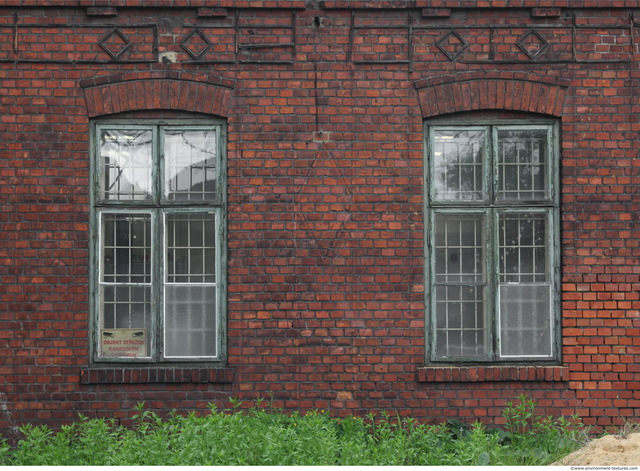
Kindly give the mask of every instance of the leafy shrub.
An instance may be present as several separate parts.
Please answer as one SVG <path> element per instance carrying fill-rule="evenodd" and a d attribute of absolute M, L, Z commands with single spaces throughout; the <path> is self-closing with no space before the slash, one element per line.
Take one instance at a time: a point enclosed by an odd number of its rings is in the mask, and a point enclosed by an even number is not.
<path fill-rule="evenodd" d="M 535 415 L 535 403 L 523 396 L 518 405 L 509 403 L 504 412 L 507 423 L 505 429 L 488 429 L 480 424 L 469 425 L 454 420 L 438 425 L 420 423 L 414 419 L 384 414 L 380 416 L 333 418 L 325 411 L 286 415 L 281 411 L 264 409 L 260 400 L 249 411 L 241 412 L 239 401 L 234 400 L 232 410 L 219 410 L 214 406 L 210 406 L 210 413 L 202 416 L 192 413 L 185 416 L 173 413 L 164 419 L 138 404 L 133 426 L 128 428 L 116 424 L 115 420 L 82 418 L 55 433 L 47 427 L 24 426 L 21 430 L 24 437 L 13 450 L 4 443 L 0 443 L 0 464 L 29 466 L 38 465 L 110 465 L 177 465 L 186 466 L 209 465 L 258 465 L 262 466 L 305 465 L 395 465 L 431 466 L 440 465 L 544 465 L 578 448 L 582 431 L 579 423 L 565 419 L 540 418 Z"/>
<path fill-rule="evenodd" d="M 506 423 L 503 439 L 510 443 L 503 448 L 505 464 L 514 465 L 543 465 L 555 461 L 585 444 L 587 440 L 587 432 L 583 425 L 576 416 L 569 418 L 561 417 L 557 418 L 536 416 L 536 402 L 524 395 L 520 395 L 518 404 L 508 403 L 503 413 Z"/>

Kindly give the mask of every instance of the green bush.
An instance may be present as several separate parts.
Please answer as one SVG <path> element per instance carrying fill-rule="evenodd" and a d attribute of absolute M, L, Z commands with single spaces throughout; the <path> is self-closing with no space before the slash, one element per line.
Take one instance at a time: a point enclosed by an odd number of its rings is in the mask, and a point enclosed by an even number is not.
<path fill-rule="evenodd" d="M 505 429 L 489 429 L 480 424 L 469 425 L 454 420 L 438 425 L 420 423 L 413 419 L 384 414 L 380 416 L 333 418 L 325 411 L 287 415 L 279 411 L 263 408 L 261 400 L 249 411 L 241 412 L 237 399 L 232 410 L 219 410 L 212 405 L 209 414 L 201 416 L 194 413 L 184 416 L 175 413 L 163 418 L 139 405 L 131 428 L 120 426 L 113 420 L 83 418 L 55 433 L 47 427 L 24 426 L 21 430 L 25 437 L 12 449 L 3 442 L 0 446 L 0 465 L 87 465 L 102 466 L 125 465 L 177 465 L 186 466 L 209 465 L 258 465 L 262 466 L 305 465 L 396 465 L 432 466 L 442 465 L 545 465 L 580 447 L 584 432 L 579 422 L 565 419 L 540 418 L 535 415 L 535 402 L 521 396 L 519 404 L 508 403 L 504 413 L 507 423 Z"/>

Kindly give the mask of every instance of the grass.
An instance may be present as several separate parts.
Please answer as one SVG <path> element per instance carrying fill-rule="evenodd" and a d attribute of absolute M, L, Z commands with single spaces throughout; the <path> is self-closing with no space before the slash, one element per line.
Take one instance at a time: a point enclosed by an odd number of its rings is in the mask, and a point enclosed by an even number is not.
<path fill-rule="evenodd" d="M 239 401 L 235 400 L 232 410 L 220 410 L 210 405 L 210 413 L 203 415 L 192 413 L 186 416 L 173 413 L 164 419 L 139 404 L 132 428 L 120 426 L 115 420 L 82 418 L 56 432 L 46 427 L 23 426 L 21 430 L 25 437 L 12 449 L 4 443 L 0 446 L 0 465 L 40 466 L 73 465 L 111 466 L 116 465 L 178 465 L 182 466 L 215 465 L 223 466 L 234 465 L 284 466 L 289 465 L 376 465 L 381 466 L 428 465 L 546 465 L 580 447 L 586 435 L 581 424 L 575 420 L 535 416 L 535 402 L 521 395 L 518 403 L 508 403 L 503 413 L 507 425 L 499 429 L 490 429 L 479 423 L 471 425 L 452 420 L 439 425 L 419 423 L 413 419 L 384 414 L 378 416 L 333 418 L 325 411 L 289 415 L 263 407 L 263 401 L 258 401 L 249 411 L 241 411 Z"/>

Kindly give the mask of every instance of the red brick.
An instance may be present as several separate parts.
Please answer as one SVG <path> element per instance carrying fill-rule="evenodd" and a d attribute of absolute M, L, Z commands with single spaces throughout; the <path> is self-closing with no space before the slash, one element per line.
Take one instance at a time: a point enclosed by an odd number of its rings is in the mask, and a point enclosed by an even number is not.
<path fill-rule="evenodd" d="M 169 0 L 130 3 L 82 1 L 56 8 L 60 0 L 11 2 L 20 17 L 18 52 L 5 47 L 0 104 L 0 276 L 3 284 L 0 309 L 0 362 L 5 369 L 3 399 L 13 413 L 0 417 L 1 432 L 11 435 L 18 425 L 30 420 L 56 426 L 74 419 L 77 413 L 131 418 L 131 405 L 144 401 L 161 410 L 198 408 L 205 412 L 208 402 L 224 406 L 229 397 L 239 397 L 247 404 L 273 393 L 273 404 L 290 409 L 337 406 L 336 415 L 391 409 L 430 422 L 452 417 L 501 424 L 503 406 L 524 391 L 538 401 L 542 415 L 579 412 L 584 420 L 603 427 L 638 414 L 637 375 L 640 371 L 638 238 L 637 119 L 634 84 L 640 76 L 630 65 L 629 19 L 638 5 L 524 0 L 519 2 L 454 0 L 364 2 L 308 2 Z M 168 119 L 210 116 L 228 120 L 227 303 L 227 365 L 223 368 L 91 365 L 89 325 L 89 240 L 90 120 L 124 113 L 127 119 Z M 425 232 L 427 234 L 423 121 L 447 114 L 455 118 L 504 119 L 557 118 L 562 146 L 561 261 L 561 364 L 435 366 L 425 362 L 430 346 L 425 336 Z M 556 38 L 547 52 L 532 61 L 515 46 L 523 33 L 544 23 Z M 197 24 L 213 45 L 202 61 L 191 61 L 179 43 Z M 133 46 L 117 60 L 111 60 L 98 44 L 117 23 Z M 456 61 L 449 60 L 433 43 L 453 29 L 470 42 L 470 48 Z M 295 47 L 235 49 L 235 13 L 240 22 L 239 46 L 260 37 L 296 41 Z M 411 28 L 412 64 L 378 62 L 384 53 L 408 59 L 406 41 Z M 177 62 L 158 64 L 154 46 L 161 52 L 177 52 Z M 349 52 L 361 53 L 371 45 L 369 63 L 354 64 Z M 361 24 L 380 26 L 392 21 L 397 33 L 356 27 Z M 572 30 L 553 18 L 576 18 L 575 45 Z M 283 29 L 271 35 L 262 27 L 278 23 Z M 593 25 L 605 24 L 604 33 L 593 34 Z M 397 45 L 382 42 L 401 38 Z"/>

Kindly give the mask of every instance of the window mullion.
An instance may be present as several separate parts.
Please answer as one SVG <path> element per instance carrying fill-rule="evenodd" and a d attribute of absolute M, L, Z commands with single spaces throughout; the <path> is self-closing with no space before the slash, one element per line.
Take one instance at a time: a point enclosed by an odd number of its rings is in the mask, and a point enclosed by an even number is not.
<path fill-rule="evenodd" d="M 163 213 L 161 209 L 157 209 L 153 212 L 154 216 L 154 234 L 152 235 L 154 243 L 154 255 L 156 263 L 153 269 L 153 286 L 155 290 L 154 295 L 154 313 L 160 313 L 162 314 L 153 316 L 154 360 L 157 362 L 162 361 L 164 346 L 164 341 L 162 333 L 163 329 L 164 291 L 164 286 L 163 281 L 165 266 L 164 248 L 165 244 Z"/>
<path fill-rule="evenodd" d="M 487 209 L 488 231 L 488 250 L 487 265 L 488 274 L 487 278 L 489 297 L 488 303 L 491 341 L 492 348 L 491 355 L 491 360 L 496 362 L 501 341 L 498 316 L 499 296 L 498 290 L 499 282 L 499 275 L 501 267 L 500 253 L 499 248 L 500 234 L 499 230 L 498 219 L 495 208 Z"/>
<path fill-rule="evenodd" d="M 496 189 L 498 185 L 500 168 L 499 170 L 498 164 L 499 160 L 497 140 L 497 130 L 495 126 L 490 126 L 490 132 L 487 133 L 489 137 L 487 156 L 489 160 L 490 174 L 488 191 L 490 204 L 495 204 L 496 200 Z"/>
<path fill-rule="evenodd" d="M 161 314 L 154 316 L 154 337 L 155 341 L 154 358 L 155 362 L 161 362 L 163 357 L 164 343 L 163 331 L 164 287 L 163 281 L 165 266 L 165 256 L 164 252 L 165 241 L 163 212 L 159 206 L 162 201 L 162 188 L 161 184 L 163 176 L 163 147 L 161 141 L 161 127 L 156 125 L 153 129 L 154 186 L 154 201 L 156 205 L 154 230 L 155 240 L 155 248 L 154 253 L 156 261 L 154 273 L 154 285 L 155 289 L 154 298 L 156 304 L 153 312 Z"/>
<path fill-rule="evenodd" d="M 163 151 L 161 141 L 160 126 L 153 126 L 153 145 L 152 149 L 153 153 L 153 163 L 154 161 L 153 170 L 154 173 L 153 178 L 153 187 L 154 203 L 157 205 L 163 201 L 162 194 L 163 163 Z"/>
<path fill-rule="evenodd" d="M 164 153 L 163 126 L 158 125 L 154 127 L 154 169 L 155 173 L 154 184 L 154 200 L 156 204 L 155 215 L 155 233 L 156 239 L 155 251 L 156 263 L 154 275 L 155 299 L 156 304 L 154 312 L 157 313 L 154 317 L 155 329 L 154 327 L 155 348 L 154 357 L 155 361 L 160 362 L 164 361 L 164 335 L 165 285 L 164 280 L 167 267 L 166 253 L 167 233 L 166 235 L 165 212 L 162 206 L 164 202 L 164 189 L 163 185 L 164 177 Z"/>
<path fill-rule="evenodd" d="M 500 341 L 496 308 L 498 304 L 498 295 L 497 291 L 499 266 L 500 262 L 498 249 L 499 241 L 499 236 L 495 214 L 496 190 L 499 179 L 498 155 L 497 132 L 495 126 L 490 125 L 487 132 L 488 140 L 486 154 L 488 171 L 487 186 L 488 199 L 490 207 L 486 209 L 487 229 L 487 255 L 486 259 L 487 269 L 487 312 L 489 343 L 492 349 L 489 353 L 491 362 L 496 360 Z"/>

